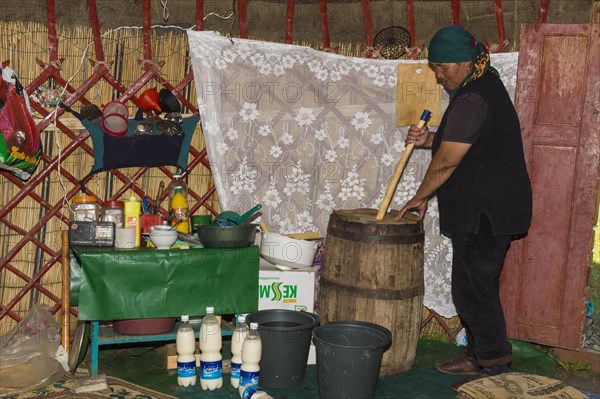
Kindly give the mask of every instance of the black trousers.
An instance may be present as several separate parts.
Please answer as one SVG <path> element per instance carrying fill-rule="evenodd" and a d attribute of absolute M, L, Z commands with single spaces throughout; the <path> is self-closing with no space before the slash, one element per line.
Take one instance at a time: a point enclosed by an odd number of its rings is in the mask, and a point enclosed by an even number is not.
<path fill-rule="evenodd" d="M 507 250 L 510 243 L 510 235 L 493 235 L 488 217 L 483 215 L 480 222 L 479 233 L 453 233 L 451 237 L 453 248 L 452 281 L 452 293 L 453 301 L 467 333 L 467 356 L 475 359 L 481 367 L 490 367 L 503 365 L 511 362 L 511 346 L 507 339 L 505 320 L 499 294 L 499 277 Z"/>

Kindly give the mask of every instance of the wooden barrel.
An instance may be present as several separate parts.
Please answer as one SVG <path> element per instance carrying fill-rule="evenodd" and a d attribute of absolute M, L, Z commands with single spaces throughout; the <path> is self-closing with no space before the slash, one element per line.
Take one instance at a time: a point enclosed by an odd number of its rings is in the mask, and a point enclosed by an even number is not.
<path fill-rule="evenodd" d="M 411 369 L 414 360 L 420 332 L 424 287 L 424 233 L 421 221 L 403 219 L 399 222 L 394 219 L 397 212 L 388 213 L 383 220 L 374 220 L 378 210 L 371 209 L 335 210 L 329 220 L 325 245 L 324 264 L 320 282 L 320 308 L 321 324 L 342 320 L 366 321 L 384 326 L 392 332 L 392 343 L 390 349 L 383 356 L 380 374 L 387 375 Z"/>

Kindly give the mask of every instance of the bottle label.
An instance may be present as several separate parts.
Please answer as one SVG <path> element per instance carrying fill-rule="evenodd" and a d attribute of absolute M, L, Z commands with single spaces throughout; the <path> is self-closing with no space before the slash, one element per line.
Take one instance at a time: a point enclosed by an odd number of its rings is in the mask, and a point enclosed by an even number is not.
<path fill-rule="evenodd" d="M 209 380 L 222 378 L 222 360 L 217 361 L 209 362 L 200 361 L 200 376 L 202 379 Z"/>
<path fill-rule="evenodd" d="M 138 222 L 138 218 L 134 216 L 127 216 L 125 224 L 125 228 L 136 228 Z"/>
<path fill-rule="evenodd" d="M 179 362 L 178 360 L 177 365 L 177 373 L 178 377 L 192 377 L 196 376 L 196 363 L 195 361 L 185 362 Z"/>
<path fill-rule="evenodd" d="M 259 376 L 260 372 L 259 371 L 255 372 L 251 372 L 242 370 L 240 372 L 240 385 L 243 386 L 248 384 L 253 385 L 259 385 Z"/>
<path fill-rule="evenodd" d="M 232 362 L 231 365 L 231 378 L 238 379 L 240 378 L 240 373 L 241 363 L 236 363 Z"/>
<path fill-rule="evenodd" d="M 258 387 L 253 385 L 250 385 L 245 388 L 241 396 L 242 399 L 250 399 L 256 392 L 260 391 Z"/>

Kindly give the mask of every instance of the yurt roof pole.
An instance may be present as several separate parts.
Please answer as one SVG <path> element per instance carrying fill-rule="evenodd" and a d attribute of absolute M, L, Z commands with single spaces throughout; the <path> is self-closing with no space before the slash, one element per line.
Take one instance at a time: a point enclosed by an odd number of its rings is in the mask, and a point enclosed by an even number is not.
<path fill-rule="evenodd" d="M 331 51 L 331 46 L 328 26 L 327 5 L 327 0 L 320 0 L 320 7 L 321 27 L 322 31 L 323 49 L 326 51 Z"/>
<path fill-rule="evenodd" d="M 143 36 L 144 60 L 152 60 L 152 44 L 151 21 L 151 0 L 143 0 L 142 6 L 143 20 Z"/>
<path fill-rule="evenodd" d="M 494 52 L 503 52 L 507 44 L 507 40 L 506 39 L 504 22 L 502 6 L 502 0 L 494 0 L 494 8 L 498 38 L 498 46 Z"/>
<path fill-rule="evenodd" d="M 460 25 L 460 0 L 452 0 L 451 9 L 452 21 L 452 25 L 456 25 L 454 26 Z"/>
<path fill-rule="evenodd" d="M 48 35 L 49 43 L 50 61 L 53 62 L 58 61 L 58 48 L 56 26 L 56 7 L 55 0 L 48 0 L 47 5 Z"/>
<path fill-rule="evenodd" d="M 549 4 L 549 0 L 540 0 L 540 8 L 539 10 L 537 23 L 540 24 L 546 23 L 548 10 Z"/>
<path fill-rule="evenodd" d="M 204 1 L 202 0 L 196 0 L 196 19 L 195 30 L 200 31 L 204 30 L 203 29 L 203 20 L 204 16 L 203 13 Z"/>
<path fill-rule="evenodd" d="M 410 36 L 410 46 L 411 48 L 415 47 L 416 43 L 415 19 L 414 4 L 414 0 L 406 0 L 407 25 Z"/>
<path fill-rule="evenodd" d="M 96 60 L 101 62 L 105 61 L 103 47 L 101 40 L 101 36 L 100 32 L 98 15 L 97 11 L 96 0 L 87 0 L 88 10 L 88 15 L 93 35 L 93 39 L 95 48 L 95 52 Z"/>
<path fill-rule="evenodd" d="M 293 40 L 293 28 L 294 16 L 295 0 L 287 0 L 286 17 L 285 40 L 285 44 L 292 44 Z"/>
<path fill-rule="evenodd" d="M 366 40 L 367 51 L 366 55 L 371 58 L 375 57 L 376 49 L 373 48 L 374 38 L 372 23 L 372 18 L 370 6 L 370 0 L 361 0 L 364 20 Z"/>
<path fill-rule="evenodd" d="M 240 33 L 239 33 L 241 38 L 248 39 L 247 17 L 246 0 L 237 0 L 238 2 L 239 29 Z"/>

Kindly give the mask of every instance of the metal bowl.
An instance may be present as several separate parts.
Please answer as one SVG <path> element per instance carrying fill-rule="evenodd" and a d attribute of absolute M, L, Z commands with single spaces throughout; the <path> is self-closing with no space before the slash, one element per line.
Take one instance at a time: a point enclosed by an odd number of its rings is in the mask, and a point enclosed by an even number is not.
<path fill-rule="evenodd" d="M 247 247 L 254 244 L 255 237 L 257 230 L 258 224 L 243 224 L 245 225 L 233 226 L 223 226 L 201 225 L 195 226 L 195 230 L 202 244 L 206 248 L 234 248 Z"/>

